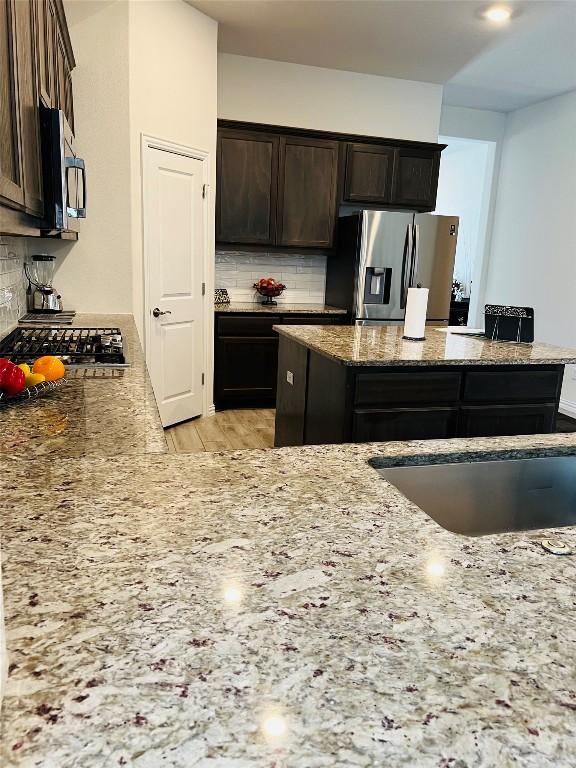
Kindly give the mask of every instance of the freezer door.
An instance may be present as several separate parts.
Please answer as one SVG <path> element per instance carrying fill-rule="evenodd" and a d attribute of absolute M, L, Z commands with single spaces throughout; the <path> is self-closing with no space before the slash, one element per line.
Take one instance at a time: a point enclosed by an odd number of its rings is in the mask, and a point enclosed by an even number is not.
<path fill-rule="evenodd" d="M 457 216 L 440 216 L 432 214 L 416 214 L 414 221 L 414 257 L 411 282 L 412 286 L 420 285 L 429 289 L 427 319 L 435 321 L 447 321 L 449 317 L 453 275 L 459 220 Z"/>
<path fill-rule="evenodd" d="M 413 213 L 374 211 L 362 211 L 360 250 L 356 280 L 354 303 L 355 318 L 380 320 L 403 319 L 405 306 L 405 295 L 410 275 L 410 266 L 412 262 L 413 240 Z"/>

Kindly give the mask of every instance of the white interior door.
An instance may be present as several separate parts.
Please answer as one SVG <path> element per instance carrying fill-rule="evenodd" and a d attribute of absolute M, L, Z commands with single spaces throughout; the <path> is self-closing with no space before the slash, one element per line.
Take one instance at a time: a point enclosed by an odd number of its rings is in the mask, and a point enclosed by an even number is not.
<path fill-rule="evenodd" d="M 144 165 L 144 252 L 146 282 L 145 297 L 147 363 L 162 422 L 165 427 L 202 414 L 202 401 L 204 345 L 203 323 L 204 241 L 203 161 L 168 151 L 147 147 Z"/>

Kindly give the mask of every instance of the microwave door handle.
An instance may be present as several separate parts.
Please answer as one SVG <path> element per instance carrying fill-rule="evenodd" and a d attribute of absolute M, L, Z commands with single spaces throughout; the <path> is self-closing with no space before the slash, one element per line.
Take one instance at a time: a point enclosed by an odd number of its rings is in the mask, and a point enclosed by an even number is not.
<path fill-rule="evenodd" d="M 412 225 L 408 224 L 406 230 L 401 275 L 401 280 L 402 282 L 401 289 L 400 306 L 402 310 L 406 308 L 407 290 L 410 284 L 411 276 L 411 271 L 410 267 L 412 262 L 413 240 L 412 235 Z"/>
<path fill-rule="evenodd" d="M 85 163 L 83 159 L 74 157 L 65 157 L 65 163 L 66 173 L 70 169 L 74 169 L 79 170 L 82 176 L 82 182 L 83 198 L 82 196 L 83 207 L 68 207 L 68 214 L 74 218 L 86 218 L 86 180 Z"/>
<path fill-rule="evenodd" d="M 77 167 L 79 167 L 82 179 L 82 207 L 77 209 L 79 218 L 86 218 L 87 202 L 87 188 L 86 173 L 85 164 L 83 160 L 81 160 L 82 165 Z"/>

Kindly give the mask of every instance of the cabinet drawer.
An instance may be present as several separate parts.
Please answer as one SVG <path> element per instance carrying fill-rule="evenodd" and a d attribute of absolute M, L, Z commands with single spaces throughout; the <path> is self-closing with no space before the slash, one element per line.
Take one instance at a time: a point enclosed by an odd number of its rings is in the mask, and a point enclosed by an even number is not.
<path fill-rule="evenodd" d="M 278 325 L 281 321 L 281 317 L 277 315 L 258 316 L 222 316 L 217 319 L 217 331 L 219 336 L 277 336 L 272 329 L 274 325 Z"/>
<path fill-rule="evenodd" d="M 449 438 L 456 434 L 458 418 L 458 410 L 454 408 L 435 408 L 433 409 L 401 409 L 377 411 L 370 410 L 364 411 L 358 410 L 354 411 L 352 440 L 360 442 L 423 439 Z"/>
<path fill-rule="evenodd" d="M 420 404 L 427 403 L 431 404 L 455 402 L 459 399 L 461 375 L 459 372 L 421 372 L 362 373 L 358 375 L 356 380 L 355 405 L 362 407 L 379 407 L 403 404 Z"/>
<path fill-rule="evenodd" d="M 504 403 L 523 402 L 528 403 L 542 401 L 554 402 L 558 398 L 560 382 L 560 374 L 555 370 L 541 370 L 536 367 L 532 370 L 514 371 L 476 371 L 467 373 L 465 377 L 463 400 L 469 402 L 485 402 Z"/>
<path fill-rule="evenodd" d="M 504 435 L 537 434 L 544 434 L 553 432 L 555 428 L 556 414 L 556 406 L 536 404 L 533 405 L 467 406 L 462 408 L 460 414 L 459 435 L 465 437 L 480 437 Z"/>

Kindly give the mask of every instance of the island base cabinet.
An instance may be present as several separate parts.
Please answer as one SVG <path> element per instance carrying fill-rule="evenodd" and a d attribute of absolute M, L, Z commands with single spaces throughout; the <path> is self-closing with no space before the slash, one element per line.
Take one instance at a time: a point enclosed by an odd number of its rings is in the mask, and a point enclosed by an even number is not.
<path fill-rule="evenodd" d="M 280 336 L 275 446 L 335 444 L 351 442 L 372 442 L 501 436 L 551 433 L 555 430 L 564 366 L 559 364 L 515 365 L 430 365 L 426 366 L 390 365 L 375 366 L 347 365 L 336 359 L 321 354 L 290 338 Z"/>
<path fill-rule="evenodd" d="M 356 411 L 354 415 L 352 433 L 352 442 L 361 442 L 445 438 L 455 436 L 458 420 L 458 410 L 454 408 L 430 408 L 428 409 L 397 409 L 382 411 Z"/>
<path fill-rule="evenodd" d="M 507 435 L 536 434 L 550 433 L 555 431 L 557 407 L 553 405 L 532 404 L 532 405 L 464 406 L 460 412 L 460 422 L 458 434 L 463 437 L 483 437 Z"/>

